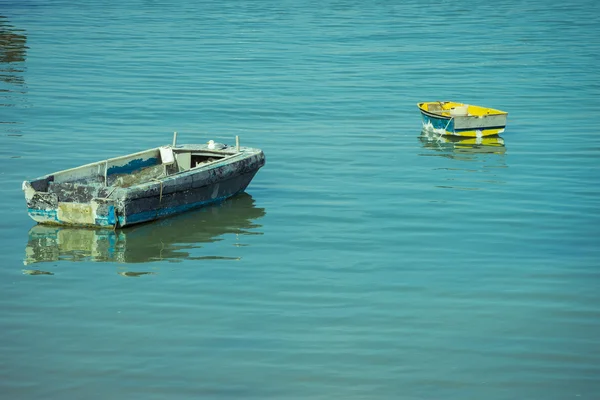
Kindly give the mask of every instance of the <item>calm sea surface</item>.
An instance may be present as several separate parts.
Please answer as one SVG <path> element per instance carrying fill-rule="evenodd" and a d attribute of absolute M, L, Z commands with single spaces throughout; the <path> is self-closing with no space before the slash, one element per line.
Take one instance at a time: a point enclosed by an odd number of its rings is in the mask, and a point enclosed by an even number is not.
<path fill-rule="evenodd" d="M 0 0 L 0 397 L 10 399 L 306 399 L 599 399 L 600 395 L 600 5 L 596 0 L 552 1 L 292 1 L 259 0 L 205 1 L 157 0 L 132 1 Z M 217 206 L 118 232 L 37 227 L 26 214 L 21 181 L 66 168 L 169 143 L 175 130 L 181 143 L 233 142 L 239 134 L 242 145 L 263 148 L 268 161 L 244 194 Z M 417 101 L 454 100 L 498 108 L 510 112 L 503 146 L 472 146 L 422 137 Z M 25 275 L 22 269 L 38 269 L 54 275 Z"/>

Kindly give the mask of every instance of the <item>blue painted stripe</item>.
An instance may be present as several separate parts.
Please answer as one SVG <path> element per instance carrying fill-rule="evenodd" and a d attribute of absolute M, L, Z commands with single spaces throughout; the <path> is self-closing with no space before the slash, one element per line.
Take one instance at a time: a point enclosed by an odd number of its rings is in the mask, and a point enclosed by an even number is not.
<path fill-rule="evenodd" d="M 432 114 L 422 111 L 422 115 L 432 119 L 446 120 L 447 122 L 451 117 L 449 116 L 445 116 L 436 114 Z"/>
<path fill-rule="evenodd" d="M 46 219 L 54 220 L 54 221 L 58 222 L 57 211 L 58 210 L 47 210 L 28 208 L 28 213 L 32 218 L 37 216 L 38 217 L 42 217 Z"/>
<path fill-rule="evenodd" d="M 115 225 L 116 221 L 115 214 L 115 209 L 113 205 L 110 205 L 108 208 L 108 215 L 107 222 L 111 225 Z"/>
<path fill-rule="evenodd" d="M 110 219 L 104 218 L 96 218 L 95 221 L 94 220 L 96 226 L 108 227 L 112 227 L 115 225 L 114 220 L 111 222 Z"/>
<path fill-rule="evenodd" d="M 483 131 L 495 129 L 503 129 L 507 126 L 506 125 L 503 125 L 499 126 L 488 126 L 480 128 L 471 128 L 455 129 L 455 132 L 471 131 L 475 131 L 479 130 Z"/>
<path fill-rule="evenodd" d="M 131 173 L 140 169 L 145 168 L 151 166 L 157 165 L 159 161 L 158 158 L 152 157 L 154 158 L 142 159 L 144 158 L 135 159 L 124 165 L 120 166 L 113 166 L 107 169 L 107 175 L 120 174 L 126 174 Z"/>
<path fill-rule="evenodd" d="M 44 210 L 28 208 L 28 213 L 35 221 L 35 217 L 41 217 L 45 219 L 43 220 L 56 222 L 58 224 L 78 226 L 89 226 L 89 224 L 80 224 L 66 223 L 58 218 L 57 211 L 55 210 Z M 107 227 L 113 227 L 115 224 L 114 212 L 106 218 L 96 218 L 94 221 L 94 225 L 98 226 Z"/>

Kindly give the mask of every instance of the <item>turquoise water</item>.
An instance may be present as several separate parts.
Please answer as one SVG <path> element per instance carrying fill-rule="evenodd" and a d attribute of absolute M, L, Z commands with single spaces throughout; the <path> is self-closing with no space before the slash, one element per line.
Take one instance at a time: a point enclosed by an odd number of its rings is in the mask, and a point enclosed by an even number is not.
<path fill-rule="evenodd" d="M 553 2 L 475 2 L 325 1 L 76 1 L 0 0 L 0 185 L 3 189 L 0 213 L 0 391 L 2 397 L 24 399 L 191 398 L 545 399 L 598 398 L 600 369 L 600 141 L 597 125 L 600 102 L 600 5 L 597 1 Z M 169 143 L 175 130 L 181 143 L 202 143 L 210 139 L 262 148 L 268 159 L 244 194 L 223 204 L 121 232 L 36 228 L 25 212 L 21 181 L 65 168 Z M 470 146 L 422 138 L 417 101 L 454 100 L 498 108 L 510 112 L 503 146 Z M 25 275 L 22 269 L 38 269 L 54 275 Z"/>

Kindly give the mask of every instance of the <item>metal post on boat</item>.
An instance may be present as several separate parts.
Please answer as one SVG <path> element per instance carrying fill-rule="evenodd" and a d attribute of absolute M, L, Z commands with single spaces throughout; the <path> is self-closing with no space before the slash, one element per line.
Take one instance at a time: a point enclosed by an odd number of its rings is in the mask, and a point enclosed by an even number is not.
<path fill-rule="evenodd" d="M 104 182 L 105 186 L 108 186 L 107 180 L 108 170 L 108 161 L 105 162 L 104 175 Z"/>
<path fill-rule="evenodd" d="M 177 132 L 175 131 L 173 135 L 173 140 L 172 147 L 175 147 L 176 146 L 177 138 Z"/>
<path fill-rule="evenodd" d="M 240 145 L 239 136 L 236 135 L 236 151 L 239 152 L 240 152 Z"/>

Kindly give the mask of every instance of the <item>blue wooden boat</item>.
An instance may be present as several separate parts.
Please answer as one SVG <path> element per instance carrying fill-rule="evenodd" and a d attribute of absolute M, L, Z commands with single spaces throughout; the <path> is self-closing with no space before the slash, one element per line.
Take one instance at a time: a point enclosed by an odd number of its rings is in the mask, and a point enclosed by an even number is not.
<path fill-rule="evenodd" d="M 448 135 L 466 137 L 482 137 L 500 135 L 505 129 L 507 121 L 507 112 L 491 108 L 448 101 L 436 101 L 430 102 L 417 103 L 422 116 L 423 128 L 441 135 Z"/>
<path fill-rule="evenodd" d="M 216 143 L 175 145 L 176 139 L 172 145 L 159 147 L 123 156 L 100 161 L 46 175 L 23 183 L 28 212 L 31 218 L 40 224 L 69 225 L 116 228 L 149 221 L 180 213 L 224 200 L 244 191 L 260 168 L 265 164 L 265 157 L 260 149 L 239 146 L 239 140 L 235 147 Z"/>

